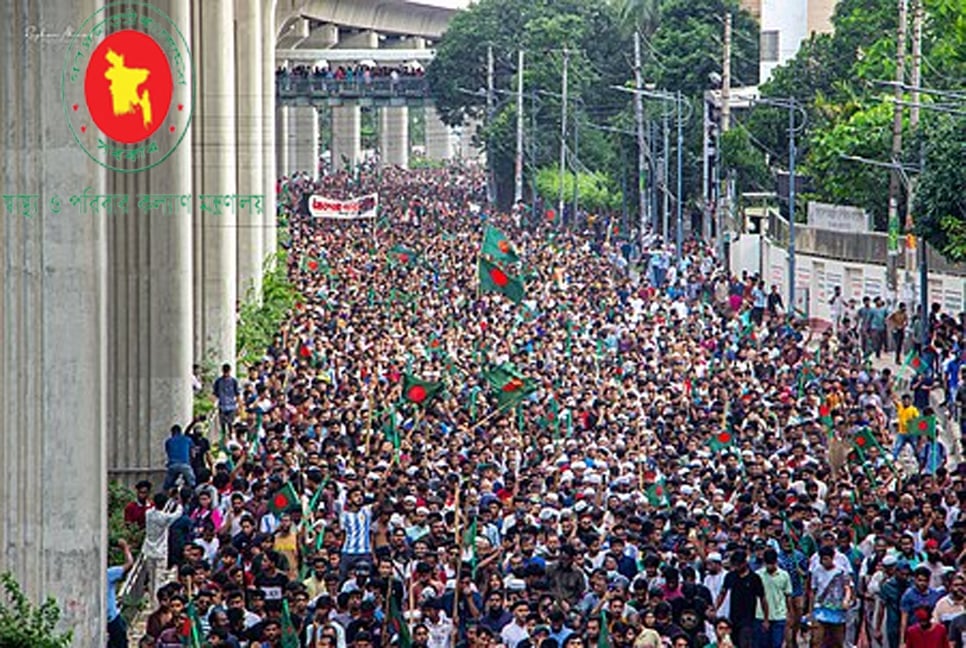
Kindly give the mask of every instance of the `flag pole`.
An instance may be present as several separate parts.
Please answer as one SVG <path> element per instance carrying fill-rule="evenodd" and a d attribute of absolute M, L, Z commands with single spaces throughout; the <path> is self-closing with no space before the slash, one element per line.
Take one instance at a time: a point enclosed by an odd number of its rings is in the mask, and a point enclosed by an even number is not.
<path fill-rule="evenodd" d="M 458 556 L 455 572 L 453 615 L 453 625 L 458 631 L 459 623 L 459 595 L 460 573 L 462 562 L 462 556 L 463 544 L 461 534 L 460 496 L 461 490 L 459 482 L 457 482 L 454 500 L 454 525 L 455 529 L 454 534 L 455 543 L 460 550 Z"/>

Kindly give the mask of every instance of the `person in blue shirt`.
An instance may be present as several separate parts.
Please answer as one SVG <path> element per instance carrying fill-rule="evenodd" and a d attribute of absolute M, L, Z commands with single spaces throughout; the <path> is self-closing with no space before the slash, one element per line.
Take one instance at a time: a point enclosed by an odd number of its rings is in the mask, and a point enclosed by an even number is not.
<path fill-rule="evenodd" d="M 194 443 L 191 438 L 183 432 L 180 425 L 173 425 L 171 430 L 169 439 L 165 441 L 165 449 L 167 460 L 167 471 L 163 487 L 165 491 L 174 487 L 179 476 L 184 478 L 185 485 L 191 488 L 195 487 L 195 475 L 191 465 L 191 456 Z"/>
<path fill-rule="evenodd" d="M 128 648 L 127 626 L 117 603 L 116 588 L 128 573 L 133 565 L 133 560 L 129 545 L 122 538 L 117 542 L 124 555 L 124 564 L 120 566 L 107 567 L 107 610 L 108 648 Z"/>
<path fill-rule="evenodd" d="M 214 383 L 212 387 L 213 394 L 216 399 L 219 412 L 220 428 L 224 431 L 230 430 L 238 410 L 240 397 L 242 393 L 238 381 L 231 374 L 231 365 L 225 363 L 222 367 L 222 374 Z"/>

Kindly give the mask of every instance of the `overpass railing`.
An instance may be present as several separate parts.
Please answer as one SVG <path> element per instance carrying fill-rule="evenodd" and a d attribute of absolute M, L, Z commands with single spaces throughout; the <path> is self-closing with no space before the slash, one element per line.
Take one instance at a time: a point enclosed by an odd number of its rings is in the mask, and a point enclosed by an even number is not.
<path fill-rule="evenodd" d="M 385 99 L 424 99 L 429 97 L 429 85 L 424 77 L 379 78 L 366 80 L 362 78 L 352 79 L 336 79 L 321 77 L 281 77 L 276 77 L 276 97 L 281 100 L 302 98 L 315 99 L 358 99 L 362 98 Z"/>

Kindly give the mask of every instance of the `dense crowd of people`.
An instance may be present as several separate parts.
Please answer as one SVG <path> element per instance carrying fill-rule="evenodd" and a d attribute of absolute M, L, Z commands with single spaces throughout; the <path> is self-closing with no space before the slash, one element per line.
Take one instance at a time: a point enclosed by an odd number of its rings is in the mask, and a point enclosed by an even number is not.
<path fill-rule="evenodd" d="M 368 82 L 377 79 L 386 79 L 397 80 L 403 78 L 420 78 L 424 76 L 424 70 L 421 64 L 409 63 L 411 64 L 389 66 L 385 65 L 366 65 L 362 64 L 333 66 L 307 65 L 300 64 L 289 67 L 283 66 L 276 69 L 276 81 L 303 79 Z"/>
<path fill-rule="evenodd" d="M 259 363 L 243 367 L 224 366 L 216 382 L 202 386 L 219 404 L 218 426 L 171 430 L 167 484 L 140 483 L 128 519 L 146 527 L 145 557 L 151 561 L 153 607 L 141 645 L 472 648 L 776 648 L 795 645 L 912 648 L 962 645 L 966 619 L 966 518 L 966 470 L 950 459 L 955 448 L 936 430 L 931 392 L 949 382 L 951 360 L 962 356 L 965 321 L 930 312 L 927 345 L 903 349 L 899 370 L 873 360 L 882 342 L 857 309 L 816 334 L 754 276 L 728 277 L 707 244 L 689 240 L 680 264 L 657 241 L 631 254 L 608 223 L 590 230 L 566 228 L 546 213 L 496 213 L 484 206 L 484 179 L 472 168 L 442 170 L 362 172 L 280 182 L 280 201 L 286 208 L 289 274 L 301 297 Z M 379 192 L 381 215 L 368 221 L 321 221 L 299 212 L 300 197 L 310 191 L 340 198 Z M 499 254 L 483 248 L 485 229 L 499 240 Z M 500 385 L 491 379 L 499 371 L 513 378 Z M 518 278 L 524 294 L 509 293 Z"/>

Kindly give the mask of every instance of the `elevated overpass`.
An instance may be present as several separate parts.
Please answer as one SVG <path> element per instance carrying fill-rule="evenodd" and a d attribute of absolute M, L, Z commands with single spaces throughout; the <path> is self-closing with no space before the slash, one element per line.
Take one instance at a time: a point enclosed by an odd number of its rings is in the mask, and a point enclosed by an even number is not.
<path fill-rule="evenodd" d="M 407 77 L 392 81 L 380 77 L 365 81 L 327 78 L 317 77 L 279 79 L 276 90 L 276 127 L 277 157 L 280 173 L 288 175 L 296 171 L 315 172 L 320 155 L 319 140 L 331 141 L 330 158 L 334 163 L 356 163 L 362 160 L 361 110 L 378 110 L 379 153 L 386 163 L 407 167 L 410 149 L 410 110 L 424 111 L 426 156 L 437 161 L 459 155 L 476 158 L 479 153 L 470 147 L 470 134 L 477 126 L 471 123 L 458 130 L 443 124 L 429 99 L 429 88 L 425 80 Z M 434 55 L 433 44 L 441 38 L 452 16 L 470 4 L 468 0 L 278 0 L 276 7 L 276 67 L 290 69 L 300 66 L 352 67 L 364 62 L 380 66 L 398 67 L 407 64 L 427 65 Z"/>

